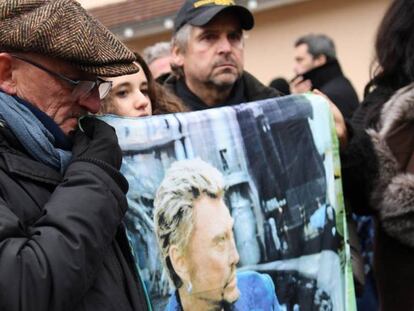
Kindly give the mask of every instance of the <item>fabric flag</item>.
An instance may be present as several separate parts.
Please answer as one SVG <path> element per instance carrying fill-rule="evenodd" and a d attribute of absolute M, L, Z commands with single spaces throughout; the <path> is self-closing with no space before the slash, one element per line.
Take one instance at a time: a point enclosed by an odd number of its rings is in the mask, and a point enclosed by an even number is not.
<path fill-rule="evenodd" d="M 185 159 L 200 158 L 218 169 L 224 176 L 227 188 L 225 200 L 234 221 L 234 236 L 240 259 L 237 272 L 254 271 L 269 275 L 275 285 L 276 297 L 283 310 L 318 310 L 351 311 L 356 309 L 342 191 L 338 146 L 333 120 L 325 99 L 317 95 L 307 94 L 269 99 L 235 106 L 211 109 L 202 111 L 138 118 L 124 118 L 113 116 L 103 116 L 104 120 L 115 127 L 124 156 L 121 170 L 131 185 L 127 195 L 130 207 L 125 219 L 127 232 L 137 265 L 143 279 L 154 310 L 165 310 L 170 296 L 174 290 L 163 267 L 154 231 L 153 212 L 154 197 L 166 171 L 173 162 Z"/>

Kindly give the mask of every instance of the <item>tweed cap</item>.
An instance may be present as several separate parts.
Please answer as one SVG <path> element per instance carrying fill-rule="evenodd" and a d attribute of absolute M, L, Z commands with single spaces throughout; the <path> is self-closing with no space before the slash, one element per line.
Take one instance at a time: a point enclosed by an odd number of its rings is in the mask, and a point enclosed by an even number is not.
<path fill-rule="evenodd" d="M 100 76 L 108 77 L 129 74 L 137 72 L 138 68 L 133 62 L 135 58 L 134 54 L 98 21 L 86 12 L 76 0 L 0 0 L 0 51 L 17 52 L 33 52 L 57 58 L 68 62 L 85 72 Z"/>

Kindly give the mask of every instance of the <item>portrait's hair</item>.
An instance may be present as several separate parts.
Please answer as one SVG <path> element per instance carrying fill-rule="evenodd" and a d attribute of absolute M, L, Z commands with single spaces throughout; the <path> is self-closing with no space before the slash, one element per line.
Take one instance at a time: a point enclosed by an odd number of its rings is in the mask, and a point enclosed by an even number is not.
<path fill-rule="evenodd" d="M 328 62 L 336 59 L 336 52 L 334 43 L 332 39 L 327 36 L 323 34 L 308 34 L 297 39 L 294 46 L 297 47 L 302 44 L 306 44 L 308 48 L 308 52 L 315 58 L 320 56 L 324 54 Z"/>
<path fill-rule="evenodd" d="M 165 176 L 159 187 L 154 200 L 154 218 L 155 230 L 164 266 L 172 282 L 177 289 L 181 287 L 183 283 L 174 270 L 169 255 L 170 246 L 175 245 L 181 254 L 185 254 L 193 228 L 193 224 L 194 202 L 202 196 L 205 195 L 212 198 L 222 198 L 224 194 L 224 180 L 222 174 L 215 168 L 209 164 L 199 159 L 194 159 L 190 160 L 184 160 L 175 162 L 167 171 Z"/>
<path fill-rule="evenodd" d="M 160 58 L 168 56 L 171 54 L 171 43 L 169 42 L 159 42 L 155 44 L 150 46 L 149 46 L 143 50 L 142 56 L 146 63 L 149 65 L 154 61 Z"/>
<path fill-rule="evenodd" d="M 171 40 L 171 46 L 172 48 L 176 47 L 181 53 L 185 53 L 186 52 L 191 33 L 194 26 L 193 26 L 189 24 L 186 24 L 178 30 L 173 36 Z M 179 66 L 173 62 L 169 65 L 171 65 L 171 69 L 173 74 L 178 77 L 182 77 L 184 76 L 184 72 L 182 66 Z"/>
<path fill-rule="evenodd" d="M 184 105 L 179 98 L 174 95 L 156 82 L 153 77 L 151 72 L 148 66 L 142 57 L 138 53 L 134 53 L 136 57 L 136 61 L 141 67 L 147 79 L 148 83 L 148 96 L 151 102 L 153 115 L 173 113 L 189 111 Z M 113 94 L 112 91 L 102 100 L 102 104 L 100 109 L 99 114 L 105 114 L 112 113 L 115 111 Z"/>
<path fill-rule="evenodd" d="M 376 56 L 371 67 L 372 73 L 372 77 L 371 82 L 366 86 L 365 93 L 367 94 L 372 86 L 378 86 L 387 87 L 393 90 L 396 90 L 414 81 L 414 2 L 411 0 L 396 0 L 390 5 L 383 18 L 378 29 L 375 42 L 375 48 Z"/>

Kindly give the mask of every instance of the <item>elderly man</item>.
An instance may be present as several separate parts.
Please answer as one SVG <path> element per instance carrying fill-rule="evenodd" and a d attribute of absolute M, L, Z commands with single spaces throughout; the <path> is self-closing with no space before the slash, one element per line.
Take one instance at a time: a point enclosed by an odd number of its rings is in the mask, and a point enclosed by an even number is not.
<path fill-rule="evenodd" d="M 121 221 L 127 208 L 125 194 L 129 186 L 119 171 L 122 156 L 113 128 L 89 116 L 81 121 L 82 130 L 77 127 L 79 117 L 98 111 L 101 99 L 108 93 L 112 85 L 98 76 L 114 76 L 136 72 L 133 54 L 99 23 L 86 13 L 75 0 L 2 0 L 0 4 L 0 190 L 0 310 L 34 310 L 38 311 L 83 310 L 147 310 L 146 298 L 135 270 Z"/>
<path fill-rule="evenodd" d="M 299 38 L 295 43 L 294 62 L 295 60 L 294 71 L 297 76 L 290 82 L 290 89 L 293 94 L 307 92 L 314 88 L 318 89 L 328 97 L 339 109 L 345 118 L 351 118 L 354 111 L 358 106 L 359 102 L 357 95 L 350 81 L 344 76 L 337 58 L 334 42 L 328 36 L 321 34 L 310 34 Z"/>
<path fill-rule="evenodd" d="M 243 70 L 244 64 L 243 56 L 244 48 L 243 30 L 251 30 L 254 25 L 254 20 L 250 11 L 243 7 L 235 4 L 229 0 L 221 1 L 187 0 L 178 13 L 175 20 L 174 34 L 172 40 L 172 68 L 174 75 L 165 80 L 165 85 L 182 100 L 190 110 L 200 110 L 209 108 L 236 104 L 279 96 L 279 92 L 262 84 L 250 74 Z"/>
<path fill-rule="evenodd" d="M 264 311 L 279 310 L 279 304 L 275 294 L 274 284 L 269 276 L 252 272 L 236 273 L 236 266 L 239 260 L 239 255 L 237 251 L 233 234 L 233 220 L 224 202 L 224 183 L 222 174 L 215 168 L 199 159 L 175 162 L 168 171 L 157 192 L 154 204 L 155 209 L 154 216 L 155 229 L 164 265 L 177 291 L 171 298 L 167 307 L 166 311 L 195 310 L 199 311 L 210 310 L 249 310 Z"/>

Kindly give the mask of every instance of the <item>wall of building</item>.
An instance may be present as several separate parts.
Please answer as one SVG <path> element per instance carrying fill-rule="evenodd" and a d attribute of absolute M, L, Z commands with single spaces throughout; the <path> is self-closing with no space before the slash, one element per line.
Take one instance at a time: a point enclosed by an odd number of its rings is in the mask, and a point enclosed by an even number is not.
<path fill-rule="evenodd" d="M 293 44 L 296 38 L 310 32 L 319 32 L 327 34 L 333 38 L 337 47 L 338 57 L 345 73 L 354 85 L 360 97 L 362 97 L 363 89 L 369 78 L 369 70 L 373 55 L 373 45 L 375 34 L 378 24 L 391 0 L 311 0 L 255 13 L 256 26 L 253 30 L 247 33 L 245 53 L 245 68 L 256 76 L 264 83 L 268 83 L 276 76 L 282 76 L 290 79 L 293 75 L 292 69 L 293 63 Z M 139 51 L 147 46 L 159 41 L 169 40 L 171 34 L 167 32 L 149 37 L 145 37 L 126 42 L 130 48 Z"/>
<path fill-rule="evenodd" d="M 76 0 L 86 9 L 91 9 L 102 6 L 118 3 L 121 3 L 127 0 Z"/>

